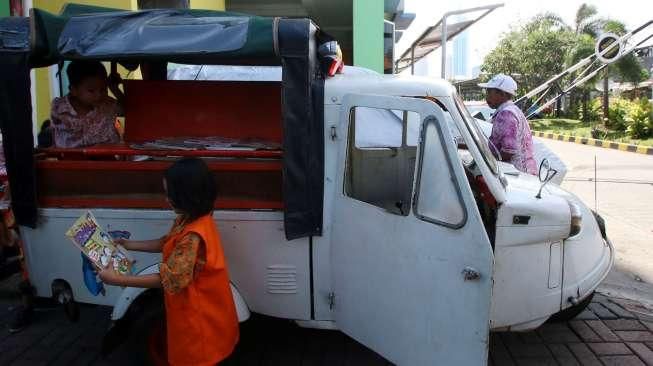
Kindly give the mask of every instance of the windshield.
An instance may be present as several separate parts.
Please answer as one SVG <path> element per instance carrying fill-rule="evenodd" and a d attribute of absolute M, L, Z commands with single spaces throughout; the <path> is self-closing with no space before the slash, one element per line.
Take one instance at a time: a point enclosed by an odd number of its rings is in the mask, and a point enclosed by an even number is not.
<path fill-rule="evenodd" d="M 497 162 L 490 150 L 488 138 L 483 133 L 477 121 L 471 115 L 464 105 L 463 101 L 458 94 L 454 92 L 453 95 L 456 106 L 463 119 L 468 130 L 479 149 L 485 161 L 490 169 L 494 174 L 498 174 Z"/>

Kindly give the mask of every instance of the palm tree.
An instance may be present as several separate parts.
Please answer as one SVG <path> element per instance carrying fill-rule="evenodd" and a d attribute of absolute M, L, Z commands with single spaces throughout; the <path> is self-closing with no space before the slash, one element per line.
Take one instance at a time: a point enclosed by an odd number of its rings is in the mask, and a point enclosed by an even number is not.
<path fill-rule="evenodd" d="M 615 20 L 599 17 L 597 9 L 595 6 L 582 3 L 576 13 L 574 29 L 578 37 L 578 45 L 576 53 L 567 58 L 571 64 L 590 54 L 594 51 L 587 47 L 590 39 L 594 44 L 602 33 L 613 33 L 617 35 L 622 35 L 626 33 L 625 23 Z M 616 71 L 616 76 L 623 80 L 637 82 L 641 81 L 642 75 L 642 68 L 632 54 L 624 57 L 613 66 L 606 67 L 603 82 L 603 114 L 605 122 L 608 123 L 607 119 L 609 107 L 608 90 L 608 80 L 611 71 Z M 581 90 L 583 101 L 583 116 L 587 116 L 587 105 L 589 94 L 589 88 L 584 88 Z"/>
<path fill-rule="evenodd" d="M 575 26 L 574 28 L 577 35 L 584 34 L 590 35 L 591 37 L 596 38 L 599 34 L 603 24 L 604 20 L 597 17 L 598 12 L 596 7 L 594 5 L 590 5 L 583 3 L 578 9 L 576 13 L 575 22 Z"/>
<path fill-rule="evenodd" d="M 584 3 L 577 9 L 575 18 L 574 29 L 577 38 L 576 45 L 567 56 L 567 64 L 572 65 L 584 58 L 590 55 L 594 52 L 594 46 L 597 37 L 601 32 L 602 27 L 604 20 L 598 17 L 598 12 L 595 6 Z M 583 120 L 588 121 L 588 110 L 589 94 L 592 87 L 586 86 L 580 86 L 577 93 L 580 94 Z"/>

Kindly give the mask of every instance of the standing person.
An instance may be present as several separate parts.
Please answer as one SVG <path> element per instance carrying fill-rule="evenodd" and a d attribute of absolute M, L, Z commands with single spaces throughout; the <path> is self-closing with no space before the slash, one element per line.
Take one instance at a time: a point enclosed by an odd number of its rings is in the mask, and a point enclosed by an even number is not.
<path fill-rule="evenodd" d="M 97 61 L 72 61 L 67 67 L 66 71 L 70 85 L 68 94 L 64 96 L 53 100 L 51 108 L 51 120 L 53 125 L 55 146 L 62 148 L 73 148 L 103 143 L 116 143 L 120 141 L 120 137 L 115 125 L 117 116 L 122 114 L 122 105 L 123 93 L 117 86 L 121 81 L 119 75 L 113 74 L 109 78 L 103 65 Z M 107 88 L 111 90 L 118 100 L 112 98 L 108 95 Z"/>
<path fill-rule="evenodd" d="M 165 300 L 168 362 L 172 365 L 214 365 L 228 356 L 233 350 L 239 338 L 239 326 L 220 238 L 212 214 L 216 193 L 215 181 L 206 164 L 199 158 L 185 158 L 174 163 L 165 173 L 163 183 L 169 203 L 178 215 L 169 233 L 163 238 L 145 241 L 121 240 L 116 241 L 129 250 L 163 253 L 163 261 L 160 265 L 160 273 L 138 276 L 117 274 L 111 263 L 98 274 L 106 284 L 134 287 L 155 288 L 163 287 Z"/>
<path fill-rule="evenodd" d="M 489 139 L 499 152 L 503 161 L 507 161 L 520 171 L 535 175 L 537 174 L 537 166 L 533 156 L 533 143 L 531 131 L 527 120 L 524 114 L 512 101 L 517 89 L 517 84 L 512 77 L 504 74 L 497 74 L 486 83 L 478 84 L 481 88 L 486 89 L 486 101 L 489 106 L 496 110 L 492 118 L 492 132 Z"/>

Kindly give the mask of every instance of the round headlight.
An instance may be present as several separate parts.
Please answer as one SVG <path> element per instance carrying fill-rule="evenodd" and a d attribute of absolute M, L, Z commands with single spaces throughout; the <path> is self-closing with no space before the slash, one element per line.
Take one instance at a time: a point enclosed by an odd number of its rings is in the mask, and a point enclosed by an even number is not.
<path fill-rule="evenodd" d="M 582 212 L 580 208 L 577 204 L 572 202 L 568 202 L 570 209 L 570 228 L 569 237 L 572 237 L 576 235 L 580 232 L 582 224 Z"/>

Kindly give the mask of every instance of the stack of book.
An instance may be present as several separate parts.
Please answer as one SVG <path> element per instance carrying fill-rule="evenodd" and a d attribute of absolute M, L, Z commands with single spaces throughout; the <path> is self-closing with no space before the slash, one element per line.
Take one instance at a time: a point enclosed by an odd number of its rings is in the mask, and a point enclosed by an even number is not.
<path fill-rule="evenodd" d="M 280 144 L 273 142 L 256 139 L 239 140 L 235 139 L 219 137 L 188 137 L 184 138 L 176 138 L 158 139 L 154 141 L 130 145 L 133 149 L 150 150 L 240 150 L 244 151 L 265 150 L 277 150 L 281 148 Z"/>

